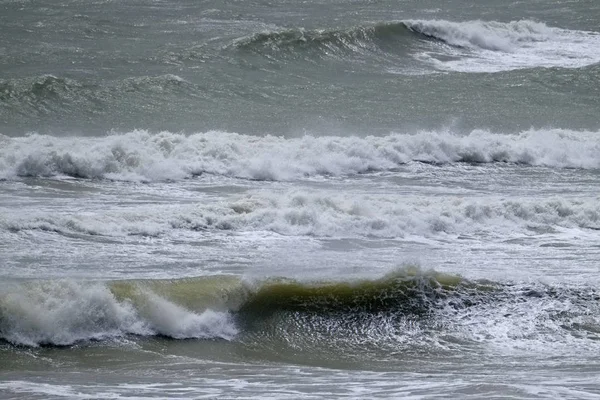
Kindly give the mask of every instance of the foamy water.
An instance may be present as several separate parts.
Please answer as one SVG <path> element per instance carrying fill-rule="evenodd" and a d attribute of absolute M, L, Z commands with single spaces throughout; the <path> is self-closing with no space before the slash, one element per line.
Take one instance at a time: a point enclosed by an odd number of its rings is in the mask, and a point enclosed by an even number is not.
<path fill-rule="evenodd" d="M 527 68 L 546 67 L 578 68 L 599 63 L 600 59 L 593 49 L 600 47 L 600 36 L 597 32 L 570 30 L 551 27 L 543 23 L 529 20 L 512 21 L 508 23 L 492 21 L 478 21 L 456 22 L 440 20 L 411 20 L 403 22 L 410 30 L 429 37 L 440 40 L 449 45 L 448 49 L 429 51 L 417 54 L 416 57 L 430 63 L 440 70 L 463 72 L 496 72 Z M 444 56 L 450 56 L 451 60 L 444 60 Z"/>
<path fill-rule="evenodd" d="M 597 25 L 600 3 L 551 1 L 481 4 L 392 1 L 227 2 L 56 3 L 42 0 L 31 3 L 3 1 L 0 16 L 0 297 L 0 398 L 273 398 L 593 398 L 598 394 L 600 214 L 600 36 Z"/>
<path fill-rule="evenodd" d="M 448 131 L 408 134 L 394 133 L 381 137 L 306 136 L 296 139 L 272 136 L 260 137 L 216 131 L 187 135 L 165 132 L 155 134 L 145 131 L 137 131 L 98 138 L 58 138 L 50 136 L 31 135 L 24 138 L 2 137 L 3 147 L 0 154 L 1 173 L 3 178 L 69 176 L 77 178 L 99 178 L 119 180 L 150 181 L 181 180 L 206 173 L 231 177 L 259 180 L 294 180 L 318 176 L 348 176 L 367 172 L 393 170 L 412 161 L 441 164 L 461 162 L 474 163 L 514 163 L 535 166 L 594 169 L 600 168 L 598 133 L 554 129 L 525 131 L 518 134 L 504 134 L 478 130 L 465 135 Z"/>

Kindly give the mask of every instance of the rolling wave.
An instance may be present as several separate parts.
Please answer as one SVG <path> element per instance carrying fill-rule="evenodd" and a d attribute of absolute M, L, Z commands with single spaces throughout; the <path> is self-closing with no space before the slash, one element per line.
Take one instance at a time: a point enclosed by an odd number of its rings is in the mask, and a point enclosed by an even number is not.
<path fill-rule="evenodd" d="M 238 49 L 253 50 L 292 51 L 306 49 L 317 49 L 325 51 L 355 50 L 386 42 L 400 45 L 399 41 L 411 41 L 423 39 L 430 39 L 442 41 L 456 47 L 466 47 L 509 52 L 516 46 L 529 42 L 537 42 L 548 41 L 561 31 L 550 27 L 543 23 L 525 20 L 506 23 L 491 21 L 476 21 L 454 22 L 442 20 L 406 20 L 403 21 L 382 22 L 370 25 L 358 26 L 345 29 L 319 29 L 315 30 L 295 29 L 262 32 L 236 40 L 234 44 Z"/>
<path fill-rule="evenodd" d="M 535 166 L 594 169 L 600 168 L 600 135 L 596 132 L 581 132 L 557 129 L 525 131 L 515 135 L 496 134 L 478 129 L 467 135 L 457 135 L 450 132 L 423 132 L 412 135 L 395 133 L 381 137 L 319 137 L 307 136 L 292 139 L 270 136 L 261 137 L 214 131 L 189 135 L 166 132 L 154 134 L 142 130 L 96 138 L 34 135 L 15 138 L 0 136 L 0 178 L 71 176 L 86 179 L 106 179 L 132 181 L 154 181 L 177 180 L 207 174 L 257 180 L 295 180 L 318 176 L 346 176 L 375 171 L 392 171 L 405 164 L 415 161 L 440 164 L 463 162 L 472 163 L 512 163 Z"/>
<path fill-rule="evenodd" d="M 175 280 L 135 280 L 107 282 L 45 281 L 3 282 L 0 286 L 0 339 L 18 345 L 67 345 L 88 340 L 108 340 L 125 336 L 166 336 L 172 338 L 224 339 L 250 346 L 293 345 L 325 348 L 332 345 L 363 345 L 401 348 L 420 344 L 414 331 L 419 330 L 422 343 L 443 345 L 444 338 L 454 335 L 470 342 L 504 340 L 558 340 L 569 341 L 573 332 L 594 339 L 593 318 L 597 318 L 600 312 L 597 305 L 598 293 L 592 289 L 563 288 L 537 284 L 518 284 L 471 280 L 407 266 L 378 279 L 354 281 L 305 282 L 276 278 L 250 282 L 235 276 L 217 276 Z M 504 337 L 502 329 L 496 330 L 492 320 L 518 328 L 509 339 Z M 417 341 L 411 344 L 402 341 L 410 338 Z M 565 304 L 569 304 L 568 312 L 564 312 Z"/>
<path fill-rule="evenodd" d="M 412 33 L 405 24 L 395 22 L 354 27 L 347 29 L 316 30 L 292 29 L 277 31 L 268 31 L 241 38 L 233 42 L 233 47 L 240 50 L 251 51 L 275 59 L 279 57 L 290 58 L 300 57 L 305 52 L 319 58 L 323 57 L 340 56 L 356 53 L 368 53 L 375 54 L 382 51 L 388 50 L 392 51 L 401 49 L 402 43 L 408 44 L 407 39 Z"/>
<path fill-rule="evenodd" d="M 397 60 L 407 56 L 426 63 L 437 69 L 466 72 L 494 72 L 525 68 L 550 67 L 578 68 L 600 62 L 600 57 L 595 49 L 600 45 L 600 34 L 585 31 L 569 30 L 551 27 L 543 23 L 529 20 L 512 21 L 507 23 L 494 21 L 471 21 L 457 22 L 441 20 L 405 20 L 379 23 L 342 29 L 318 30 L 291 29 L 258 33 L 235 41 L 232 45 L 237 49 L 254 52 L 273 60 L 280 60 L 311 57 L 318 58 L 338 57 L 346 59 L 351 55 L 365 55 L 378 58 L 391 56 Z M 447 46 L 440 46 L 430 41 L 441 42 Z"/>

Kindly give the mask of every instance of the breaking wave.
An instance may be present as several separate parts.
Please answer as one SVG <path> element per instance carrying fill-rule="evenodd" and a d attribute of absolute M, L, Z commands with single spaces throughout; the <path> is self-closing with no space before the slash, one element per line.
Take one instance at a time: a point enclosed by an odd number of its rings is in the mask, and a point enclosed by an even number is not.
<path fill-rule="evenodd" d="M 596 50 L 600 44 L 600 33 L 562 29 L 548 26 L 542 22 L 527 20 L 504 22 L 478 20 L 458 22 L 439 20 L 406 20 L 371 24 L 342 29 L 316 30 L 294 29 L 262 32 L 236 40 L 233 44 L 235 48 L 256 53 L 273 60 L 281 60 L 301 58 L 327 58 L 334 57 L 346 59 L 351 55 L 365 55 L 379 59 L 390 56 L 398 60 L 406 55 L 431 64 L 437 69 L 470 72 L 493 72 L 524 68 L 545 67 L 577 68 L 600 62 L 600 56 Z M 432 41 L 442 41 L 447 47 L 431 46 L 426 43 Z"/>
<path fill-rule="evenodd" d="M 214 338 L 231 339 L 237 331 L 228 314 L 205 309 L 196 312 L 188 310 L 151 292 L 140 287 L 128 297 L 118 297 L 108 284 L 104 283 L 65 281 L 31 281 L 29 282 L 3 282 L 0 286 L 0 338 L 15 344 L 33 346 L 48 344 L 55 345 L 67 345 L 86 340 L 106 340 L 131 334 L 144 336 L 159 335 L 180 339 L 187 338 Z"/>
<path fill-rule="evenodd" d="M 418 59 L 431 63 L 436 69 L 464 72 L 495 72 L 526 68 L 545 67 L 579 68 L 600 62 L 600 54 L 592 49 L 600 47 L 600 33 L 565 29 L 550 27 L 543 23 L 529 20 L 514 21 L 506 23 L 491 21 L 475 21 L 455 22 L 440 20 L 410 20 L 404 22 L 407 28 L 414 32 L 446 43 L 456 49 L 433 49 L 414 54 Z"/>
<path fill-rule="evenodd" d="M 510 52 L 517 47 L 530 43 L 549 41 L 560 34 L 563 30 L 549 27 L 544 23 L 526 20 L 514 21 L 508 23 L 479 21 L 454 22 L 441 20 L 409 20 L 402 23 L 411 31 L 429 37 L 440 40 L 454 46 L 476 48 L 487 50 Z"/>
<path fill-rule="evenodd" d="M 234 41 L 235 46 L 241 49 L 268 50 L 281 52 L 286 50 L 291 51 L 314 48 L 324 51 L 354 50 L 369 48 L 377 43 L 394 42 L 413 40 L 417 37 L 439 40 L 458 47 L 467 47 L 510 52 L 517 46 L 529 42 L 540 42 L 550 40 L 564 30 L 548 27 L 545 23 L 525 20 L 506 23 L 492 21 L 474 21 L 456 22 L 440 20 L 407 20 L 403 21 L 384 22 L 345 29 L 320 29 L 315 30 L 295 29 L 262 32 Z"/>
<path fill-rule="evenodd" d="M 600 133 L 550 129 L 525 131 L 515 135 L 495 134 L 488 131 L 476 130 L 467 135 L 459 135 L 448 132 L 422 132 L 414 135 L 394 133 L 383 137 L 365 137 L 307 136 L 292 139 L 270 136 L 262 137 L 215 131 L 188 135 L 166 132 L 155 134 L 141 130 L 102 137 L 57 137 L 40 135 L 12 138 L 0 135 L 0 179 L 14 179 L 20 177 L 43 177 L 66 176 L 88 179 L 106 179 L 132 181 L 156 181 L 177 180 L 207 174 L 257 180 L 293 180 L 319 176 L 345 176 L 376 171 L 389 171 L 411 162 L 420 162 L 441 164 L 461 162 L 474 163 L 513 163 L 536 166 L 594 169 L 600 168 Z"/>
<path fill-rule="evenodd" d="M 18 346 L 67 345 L 83 341 L 110 339 L 133 335 L 139 336 L 158 335 L 174 338 L 227 339 L 252 347 L 278 348 L 291 346 L 298 350 L 338 351 L 347 346 L 359 349 L 363 346 L 400 350 L 435 344 L 439 347 L 465 342 L 511 343 L 526 348 L 528 343 L 553 341 L 590 343 L 587 339 L 597 339 L 598 293 L 595 289 L 557 287 L 539 284 L 519 284 L 469 280 L 456 276 L 406 267 L 373 280 L 299 281 L 280 278 L 252 281 L 233 276 L 214 276 L 174 280 L 135 280 L 106 282 L 46 281 L 3 282 L 0 286 L 0 338 Z M 507 328 L 513 329 L 507 337 Z"/>

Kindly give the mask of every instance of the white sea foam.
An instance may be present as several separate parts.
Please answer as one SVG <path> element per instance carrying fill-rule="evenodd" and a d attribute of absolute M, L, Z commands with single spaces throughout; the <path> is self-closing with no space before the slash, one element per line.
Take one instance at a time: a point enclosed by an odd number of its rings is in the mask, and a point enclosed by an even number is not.
<path fill-rule="evenodd" d="M 154 331 L 162 335 L 178 339 L 191 338 L 222 338 L 231 339 L 237 334 L 237 330 L 225 313 L 207 310 L 199 314 L 192 312 L 157 295 L 151 292 L 144 292 L 144 301 L 141 313 L 148 320 Z"/>
<path fill-rule="evenodd" d="M 52 384 L 33 382 L 22 380 L 16 381 L 5 381 L 0 383 L 0 389 L 7 390 L 20 395 L 29 394 L 33 394 L 48 397 L 79 399 L 89 399 L 91 396 L 86 395 L 69 385 Z"/>
<path fill-rule="evenodd" d="M 478 48 L 489 50 L 512 51 L 521 44 L 529 42 L 540 42 L 552 39 L 560 30 L 548 27 L 543 23 L 524 20 L 507 23 L 478 21 L 454 22 L 439 20 L 409 20 L 404 23 L 412 30 L 429 36 L 441 39 L 452 45 L 465 47 Z"/>
<path fill-rule="evenodd" d="M 547 351 L 547 346 L 551 345 L 554 358 L 559 354 L 570 356 L 579 351 L 598 350 L 598 323 L 596 317 L 599 312 L 595 295 L 591 290 L 572 291 L 563 287 L 550 287 L 542 285 L 520 284 L 511 286 L 510 296 L 505 297 L 505 301 L 495 301 L 472 309 L 451 324 L 455 334 L 465 340 L 484 344 L 488 352 L 507 356 L 508 354 L 522 356 L 529 354 L 536 356 Z M 443 312 L 446 318 L 455 318 L 457 313 L 453 307 L 447 307 Z"/>
<path fill-rule="evenodd" d="M 547 233 L 570 229 L 594 231 L 600 229 L 600 199 L 530 199 L 508 200 L 500 198 L 472 199 L 461 197 L 434 198 L 404 196 L 392 193 L 376 195 L 347 195 L 329 192 L 312 192 L 291 190 L 281 193 L 266 193 L 262 191 L 213 204 L 161 205 L 136 206 L 135 211 L 126 210 L 60 214 L 42 211 L 0 216 L 0 230 L 7 232 L 38 230 L 54 232 L 121 237 L 130 235 L 141 236 L 172 236 L 180 233 L 201 231 L 274 232 L 282 235 L 344 238 L 361 237 L 400 238 L 411 236 L 434 238 L 443 235 L 474 235 L 491 238 L 504 238 L 514 235 L 528 236 L 537 233 Z"/>
<path fill-rule="evenodd" d="M 87 283 L 60 280 L 62 281 L 43 281 L 23 283 L 3 283 L 0 287 L 0 338 L 15 344 L 34 346 L 42 344 L 67 345 L 84 340 L 99 340 L 123 336 L 128 334 L 141 335 L 154 335 L 159 334 L 176 338 L 220 338 L 231 339 L 236 333 L 236 329 L 228 314 L 205 310 L 199 313 L 185 309 L 146 290 L 141 290 L 131 299 L 119 300 L 104 283 Z"/>
<path fill-rule="evenodd" d="M 415 161 L 438 163 L 471 162 L 483 163 L 506 162 L 540 166 L 595 169 L 600 167 L 600 133 L 557 129 L 523 131 L 519 134 L 497 134 L 483 130 L 476 130 L 466 135 L 459 135 L 448 131 L 424 132 L 413 134 L 392 133 L 386 136 L 349 137 L 331 136 L 307 136 L 289 139 L 272 136 L 254 136 L 216 131 L 188 135 L 166 132 L 155 134 L 141 130 L 102 137 L 57 137 L 41 135 L 0 139 L 0 178 L 69 176 L 83 178 L 101 178 L 119 180 L 146 181 L 178 180 L 204 173 L 259 180 L 293 180 L 316 176 L 343 176 L 373 171 L 392 170 L 403 164 Z"/>
<path fill-rule="evenodd" d="M 433 63 L 438 69 L 467 72 L 493 72 L 524 68 L 551 67 L 578 68 L 600 62 L 600 34 L 593 32 L 562 29 L 548 26 L 544 23 L 527 20 L 515 21 L 506 23 L 491 21 L 476 21 L 454 22 L 442 20 L 408 20 L 403 23 L 410 29 L 421 34 L 442 40 L 450 46 L 445 49 L 436 48 L 436 50 L 416 54 L 417 58 Z M 448 55 L 453 56 L 449 60 Z"/>

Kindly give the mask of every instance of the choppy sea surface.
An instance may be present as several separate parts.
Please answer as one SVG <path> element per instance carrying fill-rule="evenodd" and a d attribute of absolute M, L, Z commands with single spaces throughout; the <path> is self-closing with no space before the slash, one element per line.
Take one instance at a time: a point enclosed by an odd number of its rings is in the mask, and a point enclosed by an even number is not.
<path fill-rule="evenodd" d="M 320 399 L 325 398 L 600 398 L 600 4 L 596 1 L 429 1 L 387 0 L 229 1 L 50 1 L 0 0 L 0 397 L 9 399 L 222 398 Z"/>

